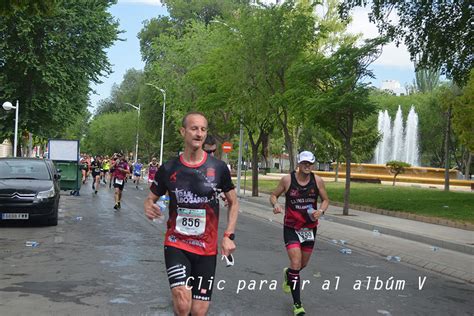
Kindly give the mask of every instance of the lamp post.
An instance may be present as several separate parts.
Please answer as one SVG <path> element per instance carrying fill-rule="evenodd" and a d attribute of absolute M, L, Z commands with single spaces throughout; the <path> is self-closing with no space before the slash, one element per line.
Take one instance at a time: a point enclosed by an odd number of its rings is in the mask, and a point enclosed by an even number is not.
<path fill-rule="evenodd" d="M 17 99 L 16 103 L 16 107 L 12 105 L 12 103 L 7 101 L 3 103 L 2 107 L 7 111 L 14 109 L 16 110 L 15 117 L 15 124 L 14 139 L 13 156 L 16 157 L 17 157 L 17 151 L 18 131 L 19 111 L 19 102 Z"/>
<path fill-rule="evenodd" d="M 150 86 L 160 91 L 163 95 L 163 100 L 162 119 L 162 125 L 161 136 L 160 155 L 160 159 L 159 163 L 161 167 L 162 164 L 163 151 L 164 135 L 164 125 L 165 121 L 166 101 L 166 92 L 164 89 L 160 88 L 155 85 L 150 83 L 146 83 L 146 85 Z"/>
<path fill-rule="evenodd" d="M 130 106 L 134 108 L 138 111 L 137 126 L 136 138 L 135 153 L 135 162 L 139 161 L 138 160 L 138 152 L 139 134 L 139 123 L 141 107 L 139 103 L 138 106 L 138 107 L 130 103 L 125 103 L 125 104 Z"/>

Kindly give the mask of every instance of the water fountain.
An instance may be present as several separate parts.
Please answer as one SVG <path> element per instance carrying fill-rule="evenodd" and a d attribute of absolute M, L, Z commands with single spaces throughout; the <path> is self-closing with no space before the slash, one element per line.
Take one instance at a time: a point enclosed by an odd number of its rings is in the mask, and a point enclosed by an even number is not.
<path fill-rule="evenodd" d="M 402 160 L 402 157 L 404 148 L 403 120 L 401 108 L 399 105 L 395 118 L 392 134 L 392 151 L 391 160 L 398 160 L 398 161 Z"/>
<path fill-rule="evenodd" d="M 413 105 L 410 109 L 405 125 L 403 123 L 403 117 L 400 105 L 397 110 L 393 124 L 387 110 L 379 111 L 377 128 L 381 136 L 380 140 L 376 148 L 374 158 L 375 164 L 355 163 L 351 163 L 351 179 L 385 181 L 391 184 L 393 180 L 393 175 L 385 164 L 391 160 L 403 161 L 409 163 L 412 167 L 405 168 L 405 172 L 401 175 L 397 177 L 397 182 L 417 183 L 443 185 L 444 184 L 445 170 L 442 168 L 420 167 L 419 156 L 418 133 L 418 116 Z M 471 186 L 473 182 L 464 180 L 459 180 L 459 172 L 453 169 L 449 171 L 450 184 L 462 186 Z M 338 175 L 341 179 L 345 177 L 345 163 L 340 163 Z M 334 172 L 329 171 L 318 171 L 317 174 L 324 177 L 334 177 Z M 335 168 L 335 162 L 332 167 Z"/>
<path fill-rule="evenodd" d="M 376 148 L 375 157 L 376 163 L 379 163 L 376 161 L 387 161 L 389 158 L 391 131 L 391 122 L 390 117 L 387 110 L 379 112 L 378 121 L 378 132 L 382 135 L 380 140 Z"/>
<path fill-rule="evenodd" d="M 418 117 L 413 105 L 410 110 L 406 121 L 405 128 L 403 125 L 403 118 L 401 106 L 399 106 L 392 126 L 390 117 L 387 110 L 383 111 L 379 111 L 378 122 L 378 130 L 381 135 L 381 138 L 376 148 L 374 160 L 376 164 L 384 164 L 390 160 L 394 160 L 403 161 L 409 163 L 413 166 L 419 166 L 418 133 Z"/>
<path fill-rule="evenodd" d="M 413 166 L 419 166 L 419 159 L 418 136 L 418 116 L 413 106 L 412 106 L 409 113 L 407 120 L 405 135 L 405 156 L 404 161 L 411 164 Z"/>

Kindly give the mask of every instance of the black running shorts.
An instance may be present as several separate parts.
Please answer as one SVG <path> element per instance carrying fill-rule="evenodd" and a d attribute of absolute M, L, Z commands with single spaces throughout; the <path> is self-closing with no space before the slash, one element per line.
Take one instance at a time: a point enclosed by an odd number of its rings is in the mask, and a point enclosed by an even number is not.
<path fill-rule="evenodd" d="M 116 178 L 114 178 L 113 187 L 115 188 L 119 188 L 121 192 L 122 191 L 123 191 L 124 186 L 125 182 L 125 180 L 120 180 Z"/>
<path fill-rule="evenodd" d="M 178 286 L 185 286 L 192 291 L 192 298 L 196 300 L 209 301 L 211 300 L 213 286 L 216 266 L 216 255 L 208 256 L 199 255 L 180 249 L 168 246 L 165 246 L 164 251 L 165 261 L 170 287 L 171 289 Z"/>
<path fill-rule="evenodd" d="M 315 243 L 316 237 L 317 228 L 311 228 L 306 230 L 300 230 L 298 231 L 293 228 L 288 227 L 284 225 L 284 239 L 285 245 L 287 249 L 296 248 L 300 248 L 304 252 L 312 252 Z M 311 233 L 312 231 L 313 240 L 310 240 Z"/>

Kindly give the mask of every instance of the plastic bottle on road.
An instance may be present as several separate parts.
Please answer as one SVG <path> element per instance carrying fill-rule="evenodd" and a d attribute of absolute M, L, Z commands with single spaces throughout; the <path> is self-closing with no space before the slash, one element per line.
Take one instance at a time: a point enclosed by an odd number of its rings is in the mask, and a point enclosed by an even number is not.
<path fill-rule="evenodd" d="M 153 219 L 153 222 L 160 223 L 164 223 L 165 219 L 165 215 L 168 210 L 169 204 L 169 196 L 165 195 L 161 196 L 160 196 L 159 200 L 155 203 L 159 206 L 162 213 L 162 216 L 158 218 Z"/>
<path fill-rule="evenodd" d="M 402 259 L 398 256 L 387 256 L 386 259 L 387 261 L 394 262 L 400 262 L 401 260 Z"/>

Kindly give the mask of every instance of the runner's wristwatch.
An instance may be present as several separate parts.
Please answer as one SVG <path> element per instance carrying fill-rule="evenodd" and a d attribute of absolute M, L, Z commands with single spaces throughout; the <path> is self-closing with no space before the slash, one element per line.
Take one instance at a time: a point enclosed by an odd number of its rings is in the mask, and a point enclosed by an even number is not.
<path fill-rule="evenodd" d="M 236 234 L 232 233 L 225 232 L 224 235 L 224 237 L 228 237 L 230 240 L 234 240 L 235 239 L 235 235 Z"/>

